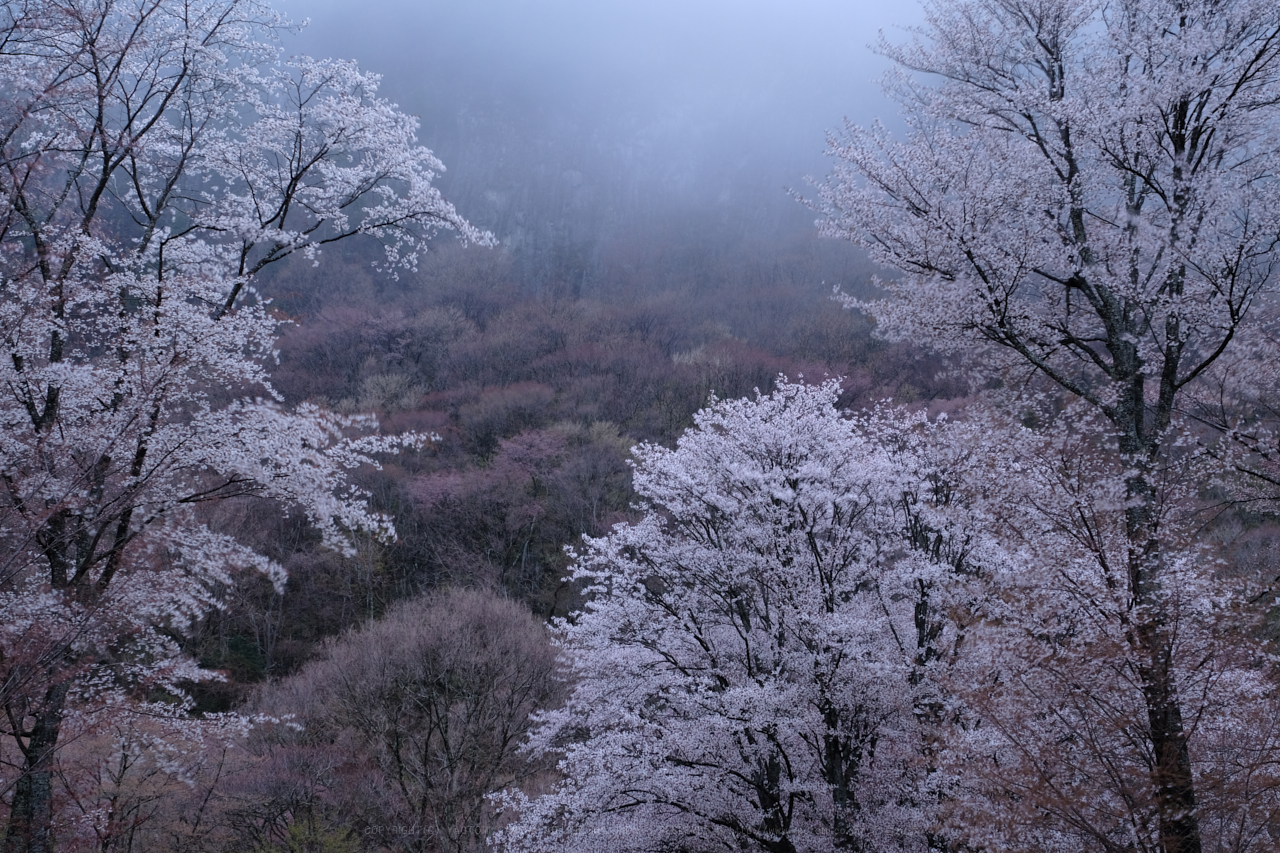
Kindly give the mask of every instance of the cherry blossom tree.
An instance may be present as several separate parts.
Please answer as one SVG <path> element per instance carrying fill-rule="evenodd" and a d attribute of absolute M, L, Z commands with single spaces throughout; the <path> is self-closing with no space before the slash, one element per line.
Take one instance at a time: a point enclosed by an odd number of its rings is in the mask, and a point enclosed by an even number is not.
<path fill-rule="evenodd" d="M 232 582 L 232 569 L 251 566 L 282 582 L 280 567 L 202 524 L 195 511 L 202 503 L 241 497 L 267 498 L 305 513 L 332 547 L 344 548 L 347 531 L 390 532 L 386 521 L 368 511 L 346 473 L 399 443 L 372 435 L 370 419 L 337 416 L 311 407 L 286 409 L 267 379 L 277 323 L 252 290 L 256 273 L 298 251 L 312 258 L 327 243 L 360 234 L 382 241 L 388 271 L 412 265 L 431 233 L 450 228 L 468 240 L 487 242 L 431 186 L 442 165 L 415 141 L 416 122 L 376 95 L 378 79 L 345 62 L 280 58 L 276 36 L 288 23 L 256 0 L 29 0 L 0 9 L 0 176 L 6 203 L 0 211 L 0 460 L 0 610 L 0 702 L 5 746 L 0 787 L 11 804 L 3 851 L 51 851 L 55 820 L 51 772 L 58 745 L 112 716 L 134 712 L 181 719 L 183 682 L 210 677 L 179 653 L 175 639 L 193 619 L 219 604 L 217 589 Z"/>
<path fill-rule="evenodd" d="M 902 496 L 920 485 L 918 466 L 909 463 L 910 435 L 920 419 L 887 419 L 882 427 L 902 439 L 894 450 L 836 411 L 837 382 L 817 386 L 786 384 L 753 400 L 713 401 L 672 451 L 651 444 L 636 448 L 635 487 L 647 502 L 644 518 L 584 544 L 571 573 L 590 595 L 585 611 L 559 625 L 559 638 L 574 691 L 565 708 L 544 715 L 530 745 L 537 753 L 559 752 L 565 780 L 554 792 L 533 798 L 509 790 L 503 802 L 520 817 L 496 837 L 502 847 L 512 851 L 702 849 L 783 851 L 924 849 L 930 817 L 919 711 L 929 696 L 923 663 L 949 640 L 933 630 L 926 588 L 947 571 L 944 560 L 910 558 Z"/>
<path fill-rule="evenodd" d="M 1203 641 L 1216 621 L 1196 596 L 1210 580 L 1187 567 L 1204 562 L 1181 515 L 1207 471 L 1188 462 L 1213 419 L 1228 430 L 1215 456 L 1229 460 L 1264 447 L 1271 432 L 1250 430 L 1232 401 L 1274 391 L 1274 353 L 1267 333 L 1274 305 L 1274 251 L 1280 231 L 1280 8 L 1260 0 L 942 0 L 926 4 L 926 23 L 908 44 L 882 46 L 898 67 L 887 88 L 904 106 L 909 135 L 896 141 L 886 129 L 850 127 L 831 142 L 838 167 L 821 192 L 822 232 L 854 241 L 897 275 L 882 283 L 890 298 L 862 305 L 876 317 L 880 333 L 963 355 L 988 384 L 994 376 L 1008 389 L 1049 388 L 1059 403 L 1038 412 L 1072 441 L 1076 457 L 1058 459 L 1059 483 L 1040 490 L 1036 525 L 1024 515 L 1021 530 L 1051 530 L 1080 550 L 1057 551 L 1046 542 L 1033 546 L 1037 593 L 1067 587 L 1076 605 L 1097 594 L 1087 611 L 1102 639 L 1074 644 L 1070 697 L 1088 696 L 1087 647 L 1113 675 L 1128 680 L 1122 705 L 1078 704 L 1076 739 L 1092 725 L 1099 764 L 1122 739 L 1136 761 L 1116 760 L 1104 773 L 1058 792 L 1076 805 L 1101 794 L 1150 802 L 1150 826 L 1129 824 L 1125 844 L 1170 853 L 1201 851 L 1210 813 L 1201 771 L 1212 756 L 1191 749 L 1197 733 L 1229 721 L 1223 706 L 1204 702 Z M 1084 770 L 1061 752 L 1062 763 L 1040 762 L 1041 782 Z M 1052 825 L 1068 839 L 1091 822 L 1067 808 Z M 1065 700 L 1063 693 L 1031 688 L 1019 699 L 1048 709 Z M 1026 598 L 1027 631 L 1052 609 L 1053 598 Z M 1088 845 L 1122 844 L 1109 831 L 1084 835 Z M 1255 759 L 1275 762 L 1274 741 L 1267 737 Z M 1217 666 L 1226 647 L 1219 639 L 1209 660 Z M 986 489 L 1011 486 L 1003 477 Z"/>
<path fill-rule="evenodd" d="M 1032 431 L 996 410 L 976 406 L 930 439 L 952 443 L 950 462 L 935 466 L 953 497 L 944 509 L 984 547 L 965 556 L 964 585 L 948 577 L 947 617 L 958 637 L 944 666 L 930 668 L 929 679 L 946 712 L 934 716 L 931 763 L 940 792 L 939 825 L 948 840 L 969 849 L 1011 851 L 1162 850 L 1163 791 L 1150 742 L 1151 720 L 1142 675 L 1148 659 L 1134 641 L 1135 610 L 1129 589 L 1116 574 L 1128 552 L 1126 468 L 1113 454 L 1099 453 L 1097 434 L 1080 429 L 1083 417 L 1064 417 Z M 1274 694 L 1274 657 L 1262 638 L 1261 614 L 1251 605 L 1268 580 L 1234 572 L 1204 537 L 1202 485 L 1211 468 L 1209 457 L 1188 454 L 1159 472 L 1158 518 L 1164 562 L 1159 602 L 1171 633 L 1171 667 L 1177 683 L 1203 848 L 1236 851 L 1272 850 L 1280 811 L 1280 750 Z"/>
<path fill-rule="evenodd" d="M 952 418 L 932 420 L 887 410 L 843 416 L 833 407 L 837 389 L 784 385 L 770 397 L 713 404 L 673 451 L 647 445 L 637 450 L 636 489 L 650 502 L 642 519 L 588 543 L 575 557 L 573 577 L 587 586 L 588 608 L 558 630 L 574 692 L 566 708 L 543 716 L 530 748 L 561 756 L 562 786 L 539 798 L 508 791 L 503 800 L 520 817 L 496 839 L 507 849 L 963 849 L 1000 851 L 1163 850 L 1163 797 L 1142 676 L 1148 661 L 1134 640 L 1135 605 L 1114 570 L 1128 553 L 1126 467 L 1072 416 L 1033 430 L 991 406 L 974 405 Z M 1160 604 L 1168 621 L 1203 846 L 1219 850 L 1258 851 L 1273 847 L 1280 804 L 1280 740 L 1270 652 L 1260 638 L 1257 614 L 1200 539 L 1199 487 L 1210 458 L 1189 454 L 1160 473 L 1158 514 L 1165 562 Z"/>

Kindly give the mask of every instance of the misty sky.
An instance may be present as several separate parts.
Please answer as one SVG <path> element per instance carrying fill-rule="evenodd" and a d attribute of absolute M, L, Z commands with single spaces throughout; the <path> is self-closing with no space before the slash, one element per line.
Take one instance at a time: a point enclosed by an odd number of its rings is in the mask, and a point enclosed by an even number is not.
<path fill-rule="evenodd" d="M 814 217 L 785 195 L 785 187 L 805 190 L 804 176 L 825 173 L 824 133 L 848 116 L 859 123 L 894 114 L 874 83 L 885 63 L 869 49 L 881 28 L 889 33 L 919 17 L 918 0 L 880 4 L 823 0 L 519 0 L 282 0 L 279 7 L 294 19 L 311 18 L 311 24 L 297 40 L 297 52 L 351 58 L 384 75 L 383 93 L 422 119 L 421 139 L 444 159 L 450 171 L 441 185 L 476 223 L 498 229 L 515 227 L 502 213 L 539 204 L 543 195 L 560 193 L 598 218 L 606 211 L 677 206 L 717 209 L 719 214 L 801 226 Z"/>

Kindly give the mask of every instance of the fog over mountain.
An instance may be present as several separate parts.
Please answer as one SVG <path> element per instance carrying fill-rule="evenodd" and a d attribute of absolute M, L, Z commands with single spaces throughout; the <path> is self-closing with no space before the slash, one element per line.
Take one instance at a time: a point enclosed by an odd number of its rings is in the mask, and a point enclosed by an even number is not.
<path fill-rule="evenodd" d="M 876 83 L 887 63 L 870 49 L 882 28 L 895 40 L 906 36 L 894 30 L 920 16 L 916 2 L 892 5 L 824 0 L 723 0 L 603 2 L 599 0 L 425 0 L 421 2 L 326 0 L 287 0 L 280 8 L 296 20 L 310 19 L 310 26 L 287 43 L 299 52 L 348 58 L 384 75 L 382 93 L 422 119 L 421 138 L 450 169 L 439 185 L 469 218 L 517 249 L 548 241 L 588 250 L 600 241 L 673 226 L 735 240 L 811 230 L 813 215 L 787 195 L 787 189 L 807 191 L 806 177 L 826 174 L 825 133 L 848 117 L 858 122 L 894 118 Z"/>

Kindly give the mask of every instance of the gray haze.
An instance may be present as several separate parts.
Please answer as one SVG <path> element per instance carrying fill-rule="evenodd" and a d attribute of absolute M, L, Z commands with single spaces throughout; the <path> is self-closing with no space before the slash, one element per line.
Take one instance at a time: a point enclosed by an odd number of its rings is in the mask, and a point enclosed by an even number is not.
<path fill-rule="evenodd" d="M 786 188 L 806 191 L 805 177 L 827 172 L 824 131 L 838 127 L 846 116 L 858 122 L 894 117 L 875 82 L 886 65 L 870 48 L 882 28 L 888 33 L 919 18 L 918 0 L 883 5 L 825 0 L 490 0 L 283 0 L 285 14 L 312 22 L 295 41 L 297 52 L 356 59 L 363 67 L 383 74 L 383 94 L 422 119 L 421 139 L 443 159 L 450 171 L 439 184 L 465 215 L 512 245 L 551 240 L 579 245 L 667 226 L 703 228 L 734 240 L 761 234 L 798 233 L 810 227 L 814 216 L 786 195 Z"/>

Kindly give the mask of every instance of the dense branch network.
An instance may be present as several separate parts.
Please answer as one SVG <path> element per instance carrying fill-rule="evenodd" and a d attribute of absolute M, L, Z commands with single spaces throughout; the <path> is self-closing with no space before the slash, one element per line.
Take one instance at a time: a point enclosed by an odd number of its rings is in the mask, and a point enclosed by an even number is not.
<path fill-rule="evenodd" d="M 0 725 L 24 756 L 16 785 L 4 850 L 49 850 L 48 775 L 62 722 L 69 709 L 118 707 L 131 692 L 162 690 L 181 697 L 181 682 L 206 677 L 179 654 L 172 638 L 219 601 L 237 568 L 256 568 L 282 583 L 281 568 L 200 522 L 197 505 L 235 497 L 267 498 L 302 509 L 332 547 L 344 548 L 351 530 L 388 535 L 388 522 L 368 511 L 347 473 L 405 442 L 371 436 L 373 420 L 329 414 L 312 406 L 286 410 L 267 378 L 277 323 L 253 292 L 254 276 L 272 263 L 360 234 L 383 242 L 388 271 L 412 266 L 431 235 L 444 228 L 480 244 L 492 241 L 463 220 L 432 184 L 442 164 L 415 140 L 417 122 L 377 95 L 378 78 L 346 62 L 280 58 L 276 38 L 288 22 L 254 0 L 35 0 L 6 4 L 0 14 L 0 342 L 0 605 L 7 616 L 0 637 L 0 698 L 10 722 Z"/>
<path fill-rule="evenodd" d="M 958 0 L 928 4 L 926 24 L 911 44 L 883 48 L 900 70 L 889 77 L 890 91 L 906 108 L 910 137 L 896 142 L 885 130 L 851 127 L 831 141 L 838 168 L 821 192 L 824 233 L 858 242 L 901 276 L 883 283 L 892 298 L 858 305 L 875 314 L 881 333 L 966 355 L 992 385 L 1010 377 L 1009 368 L 1029 369 L 1045 380 L 1056 401 L 1013 400 L 1071 431 L 1095 436 L 1093 443 L 1075 446 L 1113 482 L 1107 489 L 1123 506 L 1122 548 L 1095 547 L 1091 570 L 1123 590 L 1121 606 L 1105 615 L 1124 627 L 1127 646 L 1116 647 L 1141 690 L 1155 796 L 1154 849 L 1189 852 L 1202 850 L 1197 794 L 1204 791 L 1189 744 L 1194 721 L 1182 713 L 1188 689 L 1178 656 L 1183 614 L 1169 597 L 1180 583 L 1181 536 L 1170 509 L 1192 481 L 1213 471 L 1246 471 L 1268 481 L 1274 433 L 1257 402 L 1275 392 L 1273 255 L 1280 235 L 1280 189 L 1276 141 L 1280 131 L 1280 11 L 1258 0 L 1131 0 L 1081 3 L 1032 0 Z M 1114 782 L 1133 788 L 1136 776 Z"/>

